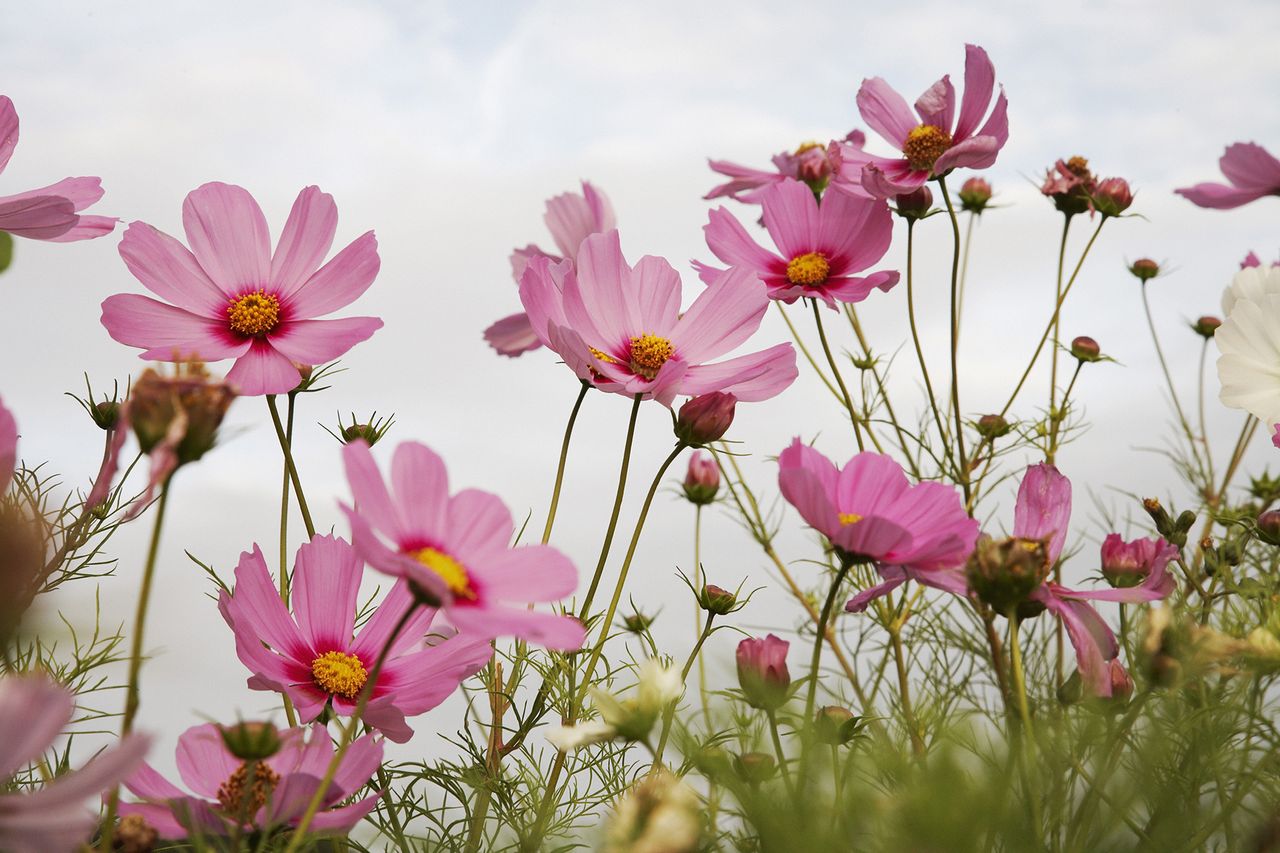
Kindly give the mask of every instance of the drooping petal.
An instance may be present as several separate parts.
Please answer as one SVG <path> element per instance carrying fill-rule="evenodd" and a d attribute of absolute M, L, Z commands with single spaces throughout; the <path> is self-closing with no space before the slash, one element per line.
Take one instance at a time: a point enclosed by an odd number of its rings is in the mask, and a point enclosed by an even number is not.
<path fill-rule="evenodd" d="M 256 396 L 272 394 L 285 394 L 297 387 L 301 380 L 301 375 L 290 359 L 265 340 L 253 339 L 249 348 L 238 358 L 226 377 L 226 382 L 234 387 L 241 396 Z"/>
<path fill-rule="evenodd" d="M 63 234 L 75 226 L 79 219 L 70 200 L 59 196 L 38 196 L 26 198 L 0 198 L 0 230 L 26 238 L 48 240 Z"/>
<path fill-rule="evenodd" d="M 234 293 L 248 292 L 268 286 L 271 267 L 271 248 L 267 223 L 259 206 L 250 194 L 241 187 L 217 182 L 205 184 L 188 194 L 183 205 L 183 224 L 191 250 L 210 278 L 223 288 Z"/>
<path fill-rule="evenodd" d="M 782 343 L 765 350 L 733 358 L 718 363 L 689 366 L 680 384 L 681 393 L 692 396 L 719 391 L 730 393 L 741 402 L 757 402 L 773 398 L 789 387 L 798 375 L 795 350 L 790 343 Z"/>
<path fill-rule="evenodd" d="M 956 144 L 939 157 L 934 166 L 934 174 L 941 174 L 951 169 L 958 168 L 986 169 L 995 163 L 1000 147 L 999 141 L 995 137 L 980 135 Z"/>
<path fill-rule="evenodd" d="M 47 238 L 48 242 L 60 243 L 73 242 L 97 238 L 112 232 L 115 228 L 119 220 L 115 217 L 80 214 L 74 227 L 61 234 Z"/>
<path fill-rule="evenodd" d="M 1198 206 L 1213 209 L 1231 209 L 1249 203 L 1269 194 L 1269 190 L 1259 189 L 1241 189 L 1218 183 L 1205 182 L 1190 187 L 1175 189 L 1175 193 L 1181 195 Z"/>
<path fill-rule="evenodd" d="M 0 681 L 0 731 L 4 731 L 4 737 L 0 739 L 0 779 L 9 779 L 24 765 L 37 759 L 50 746 L 70 720 L 75 705 L 71 692 L 44 675 L 21 676 L 8 676 Z"/>
<path fill-rule="evenodd" d="M 143 348 L 142 357 L 149 360 L 180 361 L 195 358 L 204 361 L 216 361 L 244 356 L 250 349 L 253 340 L 234 337 L 223 321 L 210 319 L 139 294 L 116 294 L 103 300 L 101 322 L 113 339 L 125 345 Z"/>
<path fill-rule="evenodd" d="M 300 286 L 320 267 L 332 244 L 336 230 L 338 217 L 336 205 L 331 195 L 323 192 L 316 186 L 308 186 L 300 192 L 293 205 L 271 260 L 270 280 L 276 293 L 283 295 L 291 294 Z"/>
<path fill-rule="evenodd" d="M 845 605 L 845 612 L 857 613 L 864 612 L 871 602 L 890 593 L 907 581 L 907 573 L 900 567 L 884 567 L 878 569 L 883 581 L 860 592 L 847 601 Z"/>

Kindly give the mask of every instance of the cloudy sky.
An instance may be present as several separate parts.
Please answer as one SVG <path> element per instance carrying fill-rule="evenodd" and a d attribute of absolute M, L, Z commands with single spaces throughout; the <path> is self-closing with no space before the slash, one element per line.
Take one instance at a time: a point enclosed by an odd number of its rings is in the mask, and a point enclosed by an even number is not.
<path fill-rule="evenodd" d="M 1125 175 L 1138 190 L 1137 217 L 1107 225 L 1063 318 L 1064 335 L 1092 334 L 1119 363 L 1088 370 L 1077 388 L 1093 428 L 1059 458 L 1079 490 L 1129 511 L 1115 490 L 1178 496 L 1176 482 L 1153 448 L 1170 436 L 1168 407 L 1127 260 L 1150 255 L 1173 271 L 1150 285 L 1155 314 L 1183 395 L 1193 395 L 1198 346 L 1185 321 L 1216 310 L 1219 292 L 1246 251 L 1280 255 L 1275 198 L 1228 213 L 1197 210 L 1171 189 L 1214 177 L 1224 144 L 1249 139 L 1280 149 L 1280 113 L 1262 106 L 1280 85 L 1279 8 L 1271 2 L 1177 3 L 987 4 L 980 15 L 953 3 L 403 3 L 27 3 L 7 10 L 0 40 L 4 87 L 21 114 L 22 140 L 0 187 L 14 193 L 68 175 L 101 174 L 108 193 L 96 210 L 179 234 L 183 195 L 209 179 L 240 183 L 257 196 L 277 232 L 299 188 L 315 183 L 334 195 L 340 210 L 338 245 L 376 228 L 384 264 L 377 283 L 354 308 L 386 318 L 386 328 L 350 355 L 332 390 L 305 400 L 297 441 L 303 479 L 321 525 L 345 532 L 334 503 L 346 495 L 335 442 L 318 426 L 340 412 L 396 412 L 392 440 L 421 439 L 444 454 L 456 485 L 488 488 L 540 522 L 575 381 L 546 351 L 507 361 L 486 349 L 480 330 L 519 306 L 506 257 L 513 246 L 550 241 L 541 221 L 543 200 L 589 177 L 613 198 L 627 255 L 662 254 L 686 272 L 686 304 L 699 288 L 686 261 L 709 256 L 702 242 L 709 155 L 764 165 L 771 153 L 860 127 L 853 98 L 863 77 L 882 75 L 911 99 L 944 72 L 960 81 L 966 40 L 986 46 L 1009 97 L 1010 141 L 989 175 L 1002 205 L 982 219 L 973 244 L 962 368 L 965 408 L 974 414 L 1000 407 L 1050 308 L 1059 219 L 1032 184 L 1054 158 L 1083 154 L 1101 174 Z M 233 409 L 219 450 L 177 478 L 148 638 L 157 658 L 147 667 L 141 725 L 161 733 L 166 755 L 177 732 L 203 719 L 270 712 L 271 697 L 246 691 L 230 638 L 184 549 L 227 572 L 245 547 L 277 537 L 278 453 L 262 400 L 243 399 Z M 13 268 L 0 279 L 6 362 L 0 392 L 21 421 L 24 454 L 82 483 L 95 468 L 99 435 L 62 391 L 123 378 L 143 365 L 99 327 L 99 302 L 110 293 L 142 291 L 118 259 L 115 235 L 69 246 L 20 242 Z M 589 570 L 599 542 L 626 420 L 626 401 L 593 394 L 580 420 L 556 542 Z M 831 402 L 807 376 L 775 403 L 741 407 L 737 426 L 753 481 L 772 499 L 771 455 L 800 433 L 837 458 L 854 449 Z M 686 648 L 690 606 L 674 573 L 690 567 L 690 507 L 664 493 L 640 552 L 629 593 L 648 610 L 666 607 L 663 643 L 675 654 Z M 929 354 L 942 373 L 949 229 L 939 217 L 920 226 L 919 300 Z M 722 585 L 773 583 L 755 549 L 728 516 L 708 516 L 706 567 Z M 651 403 L 643 412 L 624 530 L 669 440 L 667 414 Z M 119 537 L 120 576 L 101 585 L 110 614 L 122 619 L 137 588 L 145 522 Z M 903 288 L 872 297 L 863 310 L 876 350 L 891 355 L 905 344 Z M 789 628 L 792 612 L 771 592 L 739 622 L 751 630 Z M 903 349 L 891 381 L 901 409 L 922 404 L 918 373 Z M 1209 429 L 1224 456 L 1241 417 L 1218 407 L 1211 386 Z M 808 541 L 791 515 L 783 555 L 801 558 Z M 1047 393 L 1041 375 L 1017 414 L 1033 418 Z M 1092 506 L 1080 500 L 1075 533 L 1097 537 Z M 81 622 L 91 589 L 56 602 Z M 787 336 L 772 313 L 756 340 L 763 347 Z M 448 733 L 457 717 L 440 710 L 422 724 Z M 711 655 L 728 661 L 727 634 Z M 900 239 L 885 264 L 902 264 Z M 1250 460 L 1266 464 L 1262 441 Z"/>

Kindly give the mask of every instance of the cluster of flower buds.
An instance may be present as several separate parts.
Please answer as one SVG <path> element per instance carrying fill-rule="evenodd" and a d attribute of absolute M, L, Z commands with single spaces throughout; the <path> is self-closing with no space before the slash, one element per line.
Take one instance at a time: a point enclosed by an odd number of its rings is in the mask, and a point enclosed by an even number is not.
<path fill-rule="evenodd" d="M 970 590 L 997 613 L 1006 616 L 1014 614 L 1023 619 L 1038 614 L 1039 608 L 1031 607 L 1028 600 L 1048 575 L 1052 567 L 1048 555 L 1048 544 L 1045 540 L 1014 537 L 997 540 L 985 535 L 980 538 L 966 565 L 966 575 Z"/>
<path fill-rule="evenodd" d="M 674 431 L 678 440 L 691 447 L 700 447 L 718 440 L 724 436 L 733 422 L 737 401 L 734 395 L 723 392 L 713 392 L 693 397 L 682 405 L 676 417 Z"/>
<path fill-rule="evenodd" d="M 1186 545 L 1188 532 L 1194 524 L 1197 518 L 1196 513 L 1190 510 L 1184 510 L 1175 519 L 1163 507 L 1157 498 L 1148 498 L 1143 500 L 1143 507 L 1155 524 L 1157 530 L 1163 538 L 1172 544 L 1180 548 Z"/>
<path fill-rule="evenodd" d="M 786 661 L 789 643 L 769 633 L 765 638 L 748 638 L 741 641 L 737 647 L 736 660 L 739 685 L 748 704 L 755 708 L 772 712 L 786 703 L 790 694 L 791 679 Z"/>

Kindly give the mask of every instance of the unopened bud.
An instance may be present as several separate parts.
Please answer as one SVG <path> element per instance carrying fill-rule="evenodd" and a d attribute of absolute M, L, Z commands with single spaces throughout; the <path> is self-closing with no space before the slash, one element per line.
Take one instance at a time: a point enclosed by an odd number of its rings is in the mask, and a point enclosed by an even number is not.
<path fill-rule="evenodd" d="M 223 741 L 229 752 L 243 761 L 262 761 L 276 754 L 282 746 L 277 728 L 270 723 L 242 721 L 234 725 L 218 727 Z"/>
<path fill-rule="evenodd" d="M 1004 417 L 998 414 L 988 414 L 980 417 L 977 422 L 976 427 L 979 434 L 985 439 L 992 441 L 1009 433 L 1012 427 Z"/>
<path fill-rule="evenodd" d="M 1149 258 L 1140 258 L 1132 263 L 1128 268 L 1131 273 L 1141 281 L 1145 282 L 1158 276 L 1160 272 L 1159 264 L 1155 261 Z"/>
<path fill-rule="evenodd" d="M 788 700 L 791 680 L 786 660 L 789 643 L 769 633 L 764 639 L 747 638 L 739 642 L 736 653 L 736 660 L 739 683 L 748 704 L 762 710 L 776 710 Z"/>
<path fill-rule="evenodd" d="M 692 503 L 699 506 L 710 504 L 714 501 L 720 486 L 720 475 L 718 466 L 714 459 L 698 450 L 690 455 L 687 472 L 682 487 L 686 498 Z"/>
<path fill-rule="evenodd" d="M 740 777 L 750 784 L 759 784 L 773 777 L 776 772 L 776 763 L 773 757 L 766 753 L 756 752 L 750 752 L 734 757 L 734 767 Z"/>
<path fill-rule="evenodd" d="M 1111 217 L 1118 216 L 1130 207 L 1133 201 L 1133 193 L 1127 181 L 1122 178 L 1115 177 L 1102 180 L 1096 186 L 1092 199 L 1095 209 L 1105 217 Z"/>
<path fill-rule="evenodd" d="M 1222 320 L 1213 316 L 1206 315 L 1198 318 L 1190 327 L 1199 335 L 1207 339 L 1212 338 L 1222 323 Z"/>
<path fill-rule="evenodd" d="M 733 422 L 737 399 L 731 394 L 720 391 L 693 397 L 681 406 L 675 423 L 675 434 L 680 441 L 689 446 L 699 447 L 720 439 L 727 431 Z"/>
<path fill-rule="evenodd" d="M 623 622 L 627 631 L 634 634 L 642 634 L 649 628 L 653 621 L 654 617 L 643 614 L 638 611 L 623 617 Z"/>
<path fill-rule="evenodd" d="M 344 443 L 350 443 L 356 441 L 363 441 L 371 447 L 379 440 L 381 436 L 375 428 L 368 424 L 354 424 L 343 428 L 341 436 Z"/>
<path fill-rule="evenodd" d="M 1071 354 L 1080 362 L 1098 362 L 1102 357 L 1099 344 L 1089 336 L 1079 336 L 1072 340 L 1070 347 Z"/>
<path fill-rule="evenodd" d="M 737 602 L 735 594 L 715 585 L 705 585 L 699 596 L 700 607 L 707 612 L 718 615 L 725 615 L 733 611 Z"/>
<path fill-rule="evenodd" d="M 822 708 L 817 712 L 814 722 L 816 735 L 819 741 L 831 745 L 841 745 L 847 743 L 855 737 L 861 725 L 861 719 L 846 708 L 835 706 L 827 706 Z"/>
<path fill-rule="evenodd" d="M 932 193 L 926 184 L 911 192 L 895 196 L 895 210 L 898 215 L 911 222 L 921 219 L 928 215 L 933 203 Z"/>
<path fill-rule="evenodd" d="M 961 203 L 962 209 L 974 213 L 981 214 L 986 209 L 993 195 L 992 187 L 985 179 L 978 177 L 972 177 L 964 182 L 958 194 Z"/>
<path fill-rule="evenodd" d="M 1280 545 L 1280 510 L 1268 510 L 1257 517 L 1256 524 L 1259 537 L 1269 544 Z"/>
<path fill-rule="evenodd" d="M 104 430 L 111 430 L 119 420 L 120 404 L 115 400 L 105 400 L 93 405 L 90 409 L 91 418 L 97 426 Z"/>

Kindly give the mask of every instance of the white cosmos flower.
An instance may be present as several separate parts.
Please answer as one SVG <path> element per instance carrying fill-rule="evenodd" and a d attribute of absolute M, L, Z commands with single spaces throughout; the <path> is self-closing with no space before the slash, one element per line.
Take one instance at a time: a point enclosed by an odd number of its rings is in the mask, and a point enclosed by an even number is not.
<path fill-rule="evenodd" d="M 684 688 L 680 670 L 652 657 L 641 664 L 638 671 L 638 683 L 632 693 L 619 697 L 597 687 L 590 687 L 593 704 L 601 719 L 582 722 L 572 726 L 561 726 L 548 729 L 545 736 L 558 750 L 567 751 L 619 737 L 631 740 L 645 739 L 662 712 L 670 703 L 680 698 Z"/>
<path fill-rule="evenodd" d="M 615 727 L 599 720 L 589 720 L 570 726 L 557 726 L 549 728 L 545 734 L 546 740 L 559 750 L 565 752 L 572 751 L 584 746 L 611 740 L 617 733 Z"/>
<path fill-rule="evenodd" d="M 1221 385 L 1220 400 L 1228 407 L 1246 410 L 1270 426 L 1280 422 L 1280 278 L 1276 278 L 1278 284 L 1276 292 L 1265 292 L 1252 299 L 1234 299 L 1229 315 L 1213 336 L 1221 355 L 1216 364 Z"/>
<path fill-rule="evenodd" d="M 1268 265 L 1241 269 L 1234 276 L 1232 282 L 1223 292 L 1222 301 L 1223 318 L 1228 317 L 1232 312 L 1236 303 L 1242 300 L 1258 302 L 1266 294 L 1280 294 L 1280 266 Z"/>

